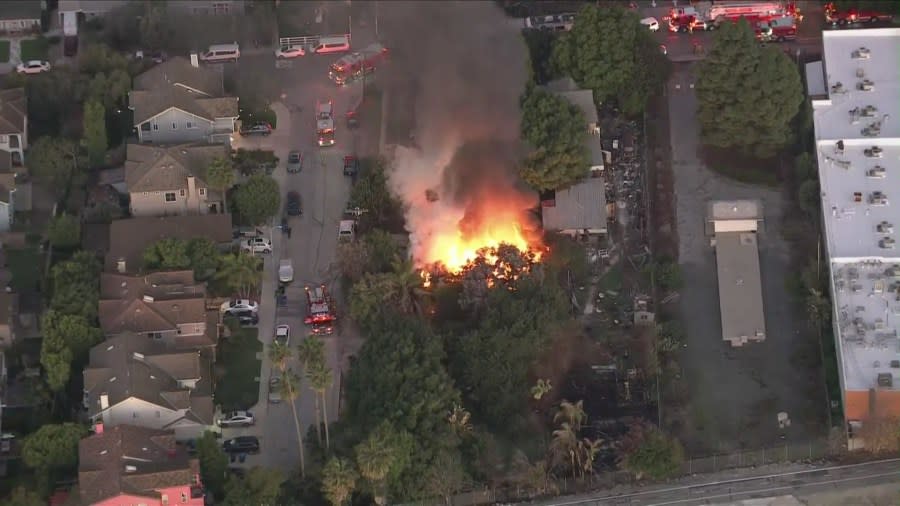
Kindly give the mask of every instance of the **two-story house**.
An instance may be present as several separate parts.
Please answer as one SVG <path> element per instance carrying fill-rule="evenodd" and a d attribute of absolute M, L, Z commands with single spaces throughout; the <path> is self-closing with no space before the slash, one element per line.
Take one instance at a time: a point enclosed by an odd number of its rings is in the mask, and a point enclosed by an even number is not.
<path fill-rule="evenodd" d="M 39 32 L 41 28 L 41 17 L 43 9 L 41 0 L 4 0 L 0 5 L 0 32 L 5 33 Z"/>
<path fill-rule="evenodd" d="M 218 70 L 207 67 L 201 67 L 182 57 L 175 57 L 141 74 L 134 79 L 134 91 L 129 92 L 129 106 L 134 112 L 134 123 L 140 143 L 169 144 L 194 142 L 229 143 L 235 131 L 239 111 L 237 97 L 225 96 L 223 74 Z"/>
<path fill-rule="evenodd" d="M 101 273 L 100 281 L 99 322 L 106 336 L 135 335 L 140 338 L 158 340 L 169 349 L 179 350 L 203 348 L 209 351 L 208 356 L 212 357 L 214 348 L 218 340 L 218 311 L 207 311 L 205 303 L 206 285 L 195 281 L 193 270 L 150 273 L 144 276 L 137 276 L 113 273 Z"/>
<path fill-rule="evenodd" d="M 125 166 L 125 186 L 130 198 L 130 208 L 133 216 L 167 216 L 215 213 L 224 212 L 222 196 L 218 190 L 212 190 L 204 180 L 206 168 L 215 158 L 225 158 L 229 155 L 226 146 L 219 144 L 191 144 L 163 147 L 134 144 L 128 144 Z"/>
<path fill-rule="evenodd" d="M 108 339 L 90 350 L 89 364 L 84 371 L 84 405 L 92 422 L 101 423 L 106 429 L 126 424 L 161 430 L 173 430 L 178 441 L 198 438 L 205 430 L 215 430 L 212 391 L 212 364 L 197 351 L 171 351 L 162 343 L 144 336 L 120 335 Z M 131 315 L 142 316 L 139 311 Z"/>
<path fill-rule="evenodd" d="M 200 477 L 200 468 L 198 459 L 190 457 L 184 448 L 176 444 L 176 438 L 171 431 L 156 430 L 130 425 L 119 425 L 110 429 L 98 424 L 96 433 L 79 441 L 79 462 L 78 483 L 69 496 L 67 506 L 131 506 L 135 505 L 158 506 L 182 505 L 189 506 L 204 506 L 204 492 Z"/>
<path fill-rule="evenodd" d="M 13 88 L 15 89 L 0 90 L 0 155 L 6 159 L 0 159 L 0 167 L 7 166 L 13 169 L 23 166 L 24 160 L 24 152 L 28 145 L 27 130 L 28 132 L 27 100 L 24 88 Z"/>

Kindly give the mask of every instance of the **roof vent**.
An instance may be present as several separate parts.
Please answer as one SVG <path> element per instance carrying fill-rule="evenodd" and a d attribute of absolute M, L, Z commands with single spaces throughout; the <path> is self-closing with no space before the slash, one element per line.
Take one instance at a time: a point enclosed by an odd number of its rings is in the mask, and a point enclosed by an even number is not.
<path fill-rule="evenodd" d="M 860 47 L 859 49 L 855 50 L 850 54 L 853 59 L 870 59 L 871 55 L 870 49 L 865 47 Z"/>
<path fill-rule="evenodd" d="M 834 94 L 843 94 L 847 93 L 847 90 L 846 90 L 841 82 L 837 82 L 837 83 L 831 86 L 831 93 Z"/>
<path fill-rule="evenodd" d="M 886 177 L 886 169 L 880 165 L 876 165 L 876 166 L 866 171 L 866 177 L 872 178 L 881 179 Z"/>
<path fill-rule="evenodd" d="M 872 91 L 874 88 L 874 82 L 868 79 L 864 79 L 863 81 L 858 82 L 856 88 L 860 91 Z"/>
<path fill-rule="evenodd" d="M 108 452 L 109 451 L 105 449 L 100 451 L 100 455 L 106 455 Z"/>
<path fill-rule="evenodd" d="M 126 465 L 125 468 L 125 472 L 128 473 L 133 473 L 137 471 L 137 467 L 132 465 Z"/>
<path fill-rule="evenodd" d="M 838 140 L 835 144 L 835 154 L 843 154 L 844 148 L 844 141 L 842 140 Z"/>
<path fill-rule="evenodd" d="M 109 381 L 110 383 L 115 382 L 117 378 L 118 377 L 114 376 L 109 379 Z"/>
<path fill-rule="evenodd" d="M 878 224 L 876 228 L 878 233 L 892 234 L 894 229 L 893 228 L 893 224 L 887 221 L 883 221 Z"/>
<path fill-rule="evenodd" d="M 145 355 L 141 353 L 138 352 L 134 352 L 133 354 L 133 358 L 139 360 L 143 360 L 145 357 Z"/>
<path fill-rule="evenodd" d="M 873 205 L 888 205 L 888 200 L 886 194 L 880 191 L 875 191 L 870 194 L 869 199 L 869 203 Z"/>
<path fill-rule="evenodd" d="M 173 304 L 172 306 L 172 310 L 177 312 L 180 311 L 180 306 L 177 304 Z"/>
<path fill-rule="evenodd" d="M 861 109 L 860 114 L 863 117 L 874 117 L 878 112 L 878 108 L 875 106 L 870 104 L 865 106 Z"/>
<path fill-rule="evenodd" d="M 142 300 L 145 302 L 149 303 L 153 303 L 154 302 L 154 298 L 152 296 L 148 295 L 144 295 Z"/>
<path fill-rule="evenodd" d="M 884 387 L 891 388 L 893 385 L 893 377 L 892 373 L 879 373 L 877 376 L 877 383 L 879 387 Z"/>
<path fill-rule="evenodd" d="M 884 239 L 879 240 L 879 247 L 883 249 L 894 249 L 895 247 L 895 241 L 893 238 L 887 237 L 882 238 Z"/>
<path fill-rule="evenodd" d="M 881 158 L 883 154 L 883 149 L 877 146 L 873 146 L 864 150 L 864 156 L 871 158 Z"/>

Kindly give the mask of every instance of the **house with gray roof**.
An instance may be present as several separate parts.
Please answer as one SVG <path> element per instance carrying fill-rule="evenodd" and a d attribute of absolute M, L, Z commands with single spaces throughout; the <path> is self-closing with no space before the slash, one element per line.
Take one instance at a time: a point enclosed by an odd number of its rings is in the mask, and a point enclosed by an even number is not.
<path fill-rule="evenodd" d="M 101 423 L 106 429 L 126 424 L 157 430 L 173 430 L 178 441 L 198 438 L 205 430 L 214 430 L 214 406 L 212 394 L 212 363 L 198 351 L 172 351 L 156 340 L 134 335 L 121 335 L 106 340 L 91 349 L 89 363 L 84 372 L 84 405 L 92 422 Z"/>
<path fill-rule="evenodd" d="M 597 173 L 603 170 L 611 154 L 604 151 L 601 141 L 601 131 L 598 110 L 591 90 L 580 90 L 572 78 L 567 77 L 552 81 L 543 87 L 547 91 L 565 99 L 582 113 L 585 120 L 585 128 L 589 135 L 584 140 L 589 153 L 590 167 L 591 173 Z"/>
<path fill-rule="evenodd" d="M 204 492 L 200 477 L 199 459 L 189 456 L 185 447 L 177 444 L 173 431 L 155 430 L 132 425 L 119 425 L 110 429 L 98 424 L 95 434 L 80 440 L 78 451 L 79 461 L 78 484 L 70 492 L 67 506 L 83 506 L 123 504 L 174 504 L 192 506 L 203 506 Z"/>
<path fill-rule="evenodd" d="M 158 216 L 191 215 L 224 212 L 223 197 L 219 191 L 211 189 L 204 179 L 206 169 L 213 160 L 230 156 L 226 146 L 221 144 L 189 144 L 165 147 L 136 144 L 128 144 L 124 175 L 126 190 L 130 197 L 130 209 L 133 216 Z"/>
<path fill-rule="evenodd" d="M 0 32 L 7 33 L 39 32 L 41 28 L 41 17 L 43 9 L 41 0 L 4 0 L 0 5 Z"/>
<path fill-rule="evenodd" d="M 607 217 L 604 178 L 597 177 L 585 179 L 565 189 L 556 191 L 554 199 L 542 201 L 542 211 L 543 229 L 573 236 L 590 235 L 601 235 L 607 233 Z"/>
<path fill-rule="evenodd" d="M 175 57 L 150 69 L 134 79 L 133 91 L 129 92 L 129 108 L 134 111 L 134 123 L 140 143 L 169 144 L 196 142 L 230 143 L 231 136 L 235 133 L 236 123 L 239 113 L 237 97 L 226 96 L 222 72 L 213 68 L 195 66 L 187 58 Z"/>

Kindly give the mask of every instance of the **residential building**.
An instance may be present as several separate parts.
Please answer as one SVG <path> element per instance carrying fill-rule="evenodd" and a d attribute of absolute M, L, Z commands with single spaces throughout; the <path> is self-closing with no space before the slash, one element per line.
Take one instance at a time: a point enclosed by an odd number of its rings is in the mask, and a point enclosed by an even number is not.
<path fill-rule="evenodd" d="M 208 15 L 242 15 L 245 11 L 245 0 L 168 0 L 167 5 L 169 9 L 175 10 L 177 9 L 191 14 Z"/>
<path fill-rule="evenodd" d="M 183 13 L 206 15 L 242 15 L 245 10 L 245 0 L 168 0 L 165 7 L 175 15 Z M 59 18 L 62 24 L 63 13 L 68 12 L 76 13 L 81 17 L 88 19 L 97 16 L 105 15 L 114 10 L 133 3 L 133 0 L 59 0 L 58 5 Z"/>
<path fill-rule="evenodd" d="M 233 243 L 231 214 L 207 214 L 205 215 L 196 215 L 161 217 L 140 217 L 113 221 L 110 225 L 108 234 L 109 246 L 105 256 L 105 271 L 110 272 L 137 274 L 143 269 L 143 254 L 147 247 L 163 239 L 169 238 L 187 240 L 195 238 L 206 238 L 225 249 Z"/>
<path fill-rule="evenodd" d="M 129 4 L 131 0 L 59 0 L 57 9 L 61 26 L 63 22 L 64 13 L 76 13 L 78 17 L 88 19 L 99 16 L 102 16 L 116 9 L 120 8 Z"/>
<path fill-rule="evenodd" d="M 96 433 L 81 440 L 79 444 L 79 461 L 78 484 L 70 493 L 67 506 L 131 506 L 135 505 L 158 506 L 182 505 L 191 506 L 204 506 L 204 492 L 200 477 L 199 459 L 188 456 L 185 447 L 176 444 L 176 437 L 172 431 L 155 430 L 131 425 L 119 425 L 110 429 L 98 424 Z"/>
<path fill-rule="evenodd" d="M 9 154 L 0 158 L 0 169 L 8 172 L 16 167 L 21 167 L 25 161 L 24 152 L 28 147 L 28 131 L 27 100 L 24 88 L 15 88 L 6 90 L 0 90 L 0 152 Z"/>
<path fill-rule="evenodd" d="M 125 424 L 160 430 L 174 430 L 177 440 L 189 440 L 199 437 L 205 430 L 215 430 L 212 391 L 212 367 L 210 362 L 197 351 L 169 351 L 163 343 L 137 335 L 120 335 L 106 340 L 91 349 L 89 363 L 84 372 L 84 406 L 93 423 L 102 423 L 106 429 Z"/>
<path fill-rule="evenodd" d="M 218 330 L 219 314 L 217 310 L 206 311 L 206 284 L 195 282 L 193 270 L 152 273 L 144 276 L 136 276 L 113 273 L 101 273 L 100 284 L 99 319 L 101 328 L 106 336 L 136 335 L 143 339 L 152 339 L 160 341 L 169 349 L 188 349 L 205 348 L 212 352 L 218 340 Z"/>
<path fill-rule="evenodd" d="M 19 310 L 19 296 L 8 289 L 0 291 L 0 349 L 5 349 L 10 347 L 15 341 L 17 337 L 16 333 Z"/>
<path fill-rule="evenodd" d="M 851 447 L 865 446 L 865 428 L 887 419 L 900 417 L 900 273 L 900 253 L 895 243 L 900 224 L 900 206 L 891 203 L 900 189 L 894 182 L 900 171 L 900 91 L 897 63 L 900 59 L 900 28 L 874 28 L 825 31 L 823 35 L 823 54 L 826 96 L 812 101 L 824 227 L 834 313 L 832 318 L 845 420 L 849 431 Z"/>
<path fill-rule="evenodd" d="M 208 67 L 199 67 L 196 61 L 192 62 L 182 57 L 175 57 L 148 70 L 134 79 L 134 91 L 129 92 L 129 106 L 134 112 L 134 123 L 140 143 L 171 144 L 194 142 L 229 143 L 234 132 L 239 114 L 237 97 L 225 96 L 222 71 Z"/>
<path fill-rule="evenodd" d="M 16 207 L 16 193 L 17 189 L 16 184 L 16 173 L 0 172 L 0 233 L 10 231 L 14 222 Z"/>
<path fill-rule="evenodd" d="M 4 0 L 0 5 L 0 32 L 6 33 L 39 32 L 41 28 L 41 17 L 43 9 L 41 0 Z"/>
<path fill-rule="evenodd" d="M 202 214 L 224 212 L 222 194 L 217 190 L 212 190 L 204 180 L 206 167 L 216 158 L 225 158 L 229 156 L 226 146 L 219 144 L 189 144 L 166 147 L 162 147 L 134 144 L 128 144 L 127 149 L 127 157 L 125 165 L 125 185 L 130 198 L 130 207 L 133 217 Z"/>
<path fill-rule="evenodd" d="M 546 199 L 542 201 L 542 217 L 544 229 L 573 236 L 582 236 L 601 235 L 607 233 L 607 215 L 605 195 L 605 186 L 603 178 L 588 178 L 565 189 L 556 191 L 554 199 Z"/>

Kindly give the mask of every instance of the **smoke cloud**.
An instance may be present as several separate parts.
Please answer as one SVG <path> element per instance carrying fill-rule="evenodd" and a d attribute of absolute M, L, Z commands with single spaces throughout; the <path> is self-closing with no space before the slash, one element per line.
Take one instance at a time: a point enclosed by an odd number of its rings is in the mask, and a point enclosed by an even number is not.
<path fill-rule="evenodd" d="M 522 187 L 516 175 L 516 165 L 522 154 L 519 142 L 520 120 L 519 98 L 527 78 L 527 50 L 516 26 L 491 2 L 467 1 L 380 2 L 381 21 L 393 56 L 385 84 L 390 103 L 388 109 L 388 143 L 397 145 L 389 182 L 407 206 L 406 218 L 415 260 L 429 262 L 436 259 L 422 257 L 425 250 L 422 246 L 434 235 L 460 231 L 464 234 L 474 232 L 487 221 L 488 214 L 518 214 L 507 218 L 522 220 L 537 201 L 536 194 Z"/>

